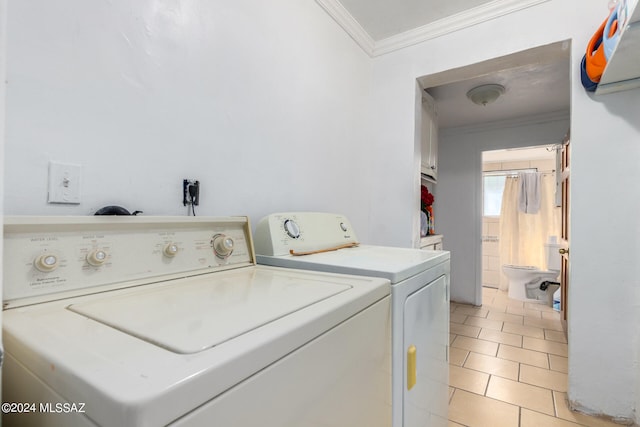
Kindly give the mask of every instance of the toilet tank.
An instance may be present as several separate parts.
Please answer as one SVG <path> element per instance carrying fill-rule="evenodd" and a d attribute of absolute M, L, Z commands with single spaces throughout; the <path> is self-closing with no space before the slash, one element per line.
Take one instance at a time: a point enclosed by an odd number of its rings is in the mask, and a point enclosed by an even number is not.
<path fill-rule="evenodd" d="M 549 236 L 549 242 L 545 244 L 546 257 L 547 263 L 547 270 L 556 271 L 561 271 L 561 256 L 559 250 L 562 246 L 557 243 L 557 236 Z"/>

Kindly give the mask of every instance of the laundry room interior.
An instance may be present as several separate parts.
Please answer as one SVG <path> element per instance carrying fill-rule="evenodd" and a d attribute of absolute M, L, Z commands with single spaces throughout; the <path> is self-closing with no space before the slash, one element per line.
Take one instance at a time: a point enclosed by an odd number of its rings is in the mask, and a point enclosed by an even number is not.
<path fill-rule="evenodd" d="M 484 418 L 474 416 L 499 401 L 513 417 L 489 425 L 521 426 L 640 425 L 640 223 L 638 219 L 640 170 L 640 59 L 627 51 L 627 67 L 638 75 L 613 90 L 587 91 L 581 77 L 585 49 L 596 31 L 613 10 L 626 10 L 630 43 L 640 44 L 638 0 L 477 0 L 429 23 L 429 9 L 409 2 L 394 4 L 398 14 L 357 0 L 249 1 L 158 0 L 89 2 L 74 0 L 0 0 L 0 145 L 3 161 L 1 209 L 3 217 L 87 217 L 106 207 L 120 207 L 146 217 L 248 217 L 247 230 L 254 234 L 260 221 L 278 212 L 326 212 L 347 217 L 360 245 L 447 251 L 451 327 L 446 356 L 452 366 L 449 392 L 449 426 L 481 426 Z M 485 177 L 506 170 L 513 175 L 526 171 L 554 180 L 553 231 L 540 238 L 538 261 L 499 260 L 500 224 L 495 215 L 483 215 Z M 502 267 L 505 263 L 546 269 L 544 246 L 554 234 L 562 245 L 562 272 L 540 282 L 565 282 L 562 307 L 526 301 L 511 313 Z M 545 407 L 507 396 L 506 380 L 544 389 Z M 562 388 L 538 385 L 525 379 L 534 368 L 550 370 L 561 359 Z M 542 366 L 507 355 L 501 332 L 524 337 L 508 346 L 544 354 Z M 515 375 L 483 370 L 478 361 L 486 355 L 518 365 Z M 496 99 L 478 104 L 471 99 L 470 89 L 488 84 L 500 85 Z M 429 213 L 432 229 L 422 233 L 421 186 L 427 187 L 433 198 Z M 484 387 L 468 386 L 461 374 L 483 374 Z M 433 104 L 434 117 L 424 119 L 425 99 Z M 197 181 L 197 204 L 190 199 L 189 187 Z M 531 147 L 544 154 L 517 158 Z M 427 123 L 431 155 L 427 160 L 425 127 Z M 535 348 L 539 341 L 552 341 L 551 348 Z M 517 315 L 518 328 L 509 325 L 509 315 Z M 526 324 L 532 308 L 539 321 Z M 462 395 L 470 404 L 460 413 Z M 527 339 L 528 326 L 540 329 Z M 279 227 L 292 237 L 296 229 Z"/>

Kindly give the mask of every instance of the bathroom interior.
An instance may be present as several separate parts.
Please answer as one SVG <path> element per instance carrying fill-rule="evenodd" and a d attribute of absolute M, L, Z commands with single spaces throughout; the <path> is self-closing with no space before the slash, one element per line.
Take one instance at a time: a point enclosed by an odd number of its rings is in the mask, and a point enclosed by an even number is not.
<path fill-rule="evenodd" d="M 561 190 L 557 172 L 561 144 L 488 151 L 483 152 L 482 275 L 482 286 L 507 291 L 511 298 L 536 303 L 545 303 L 560 310 L 559 271 L 559 240 L 561 232 Z M 522 181 L 528 176 L 538 180 L 539 185 L 530 190 L 538 194 L 530 194 L 538 205 L 533 209 L 527 209 L 522 200 L 526 195 Z"/>

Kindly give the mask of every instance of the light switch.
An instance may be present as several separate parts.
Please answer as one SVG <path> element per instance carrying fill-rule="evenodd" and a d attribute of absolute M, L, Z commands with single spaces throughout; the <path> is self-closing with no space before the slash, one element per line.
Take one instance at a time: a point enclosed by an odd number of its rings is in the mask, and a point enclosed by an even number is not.
<path fill-rule="evenodd" d="M 81 165 L 65 164 L 51 161 L 49 164 L 49 177 L 48 202 L 51 203 L 80 204 L 81 179 Z"/>

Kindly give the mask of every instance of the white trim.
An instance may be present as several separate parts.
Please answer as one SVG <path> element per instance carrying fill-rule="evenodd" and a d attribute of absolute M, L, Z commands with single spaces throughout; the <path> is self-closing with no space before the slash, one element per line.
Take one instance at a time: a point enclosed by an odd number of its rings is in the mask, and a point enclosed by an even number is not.
<path fill-rule="evenodd" d="M 382 55 L 477 24 L 549 1 L 550 0 L 495 0 L 485 4 L 444 18 L 426 25 L 377 41 L 373 40 L 370 36 L 342 5 L 339 0 L 315 0 L 356 42 L 369 56 L 374 57 Z"/>
<path fill-rule="evenodd" d="M 348 34 L 369 56 L 373 56 L 373 51 L 375 46 L 375 42 L 354 17 L 347 11 L 339 0 L 315 0 Z"/>
<path fill-rule="evenodd" d="M 439 130 L 439 135 L 456 133 L 467 134 L 472 134 L 489 130 L 498 129 L 507 129 L 517 127 L 527 126 L 550 122 L 570 120 L 570 113 L 568 107 L 567 109 L 525 116 L 475 124 L 443 128 Z M 545 145 L 547 142 L 542 141 L 539 145 Z M 561 143 L 560 139 L 557 143 Z"/>

